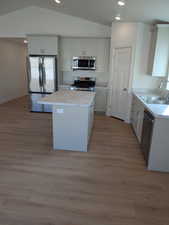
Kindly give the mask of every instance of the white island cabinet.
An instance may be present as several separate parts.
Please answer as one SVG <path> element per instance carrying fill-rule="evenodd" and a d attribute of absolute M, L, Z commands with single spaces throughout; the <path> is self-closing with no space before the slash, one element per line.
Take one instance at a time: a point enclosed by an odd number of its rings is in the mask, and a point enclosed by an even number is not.
<path fill-rule="evenodd" d="M 87 152 L 88 148 L 88 145 L 90 138 L 93 125 L 94 106 L 95 98 L 95 92 L 71 91 L 66 90 L 62 91 L 59 91 L 52 94 L 47 97 L 41 99 L 38 103 L 45 104 L 53 104 L 53 142 L 54 150 L 67 150 Z"/>

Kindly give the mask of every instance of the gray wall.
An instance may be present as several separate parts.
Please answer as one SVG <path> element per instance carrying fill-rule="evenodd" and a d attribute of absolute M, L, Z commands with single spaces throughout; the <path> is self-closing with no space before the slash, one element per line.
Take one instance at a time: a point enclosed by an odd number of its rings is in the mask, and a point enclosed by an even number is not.
<path fill-rule="evenodd" d="M 19 97 L 23 96 L 27 93 L 26 72 L 25 62 L 26 56 L 26 49 L 23 43 L 19 42 L 14 39 L 9 40 L 9 39 L 0 38 L 0 103 L 2 103 L 13 99 Z"/>

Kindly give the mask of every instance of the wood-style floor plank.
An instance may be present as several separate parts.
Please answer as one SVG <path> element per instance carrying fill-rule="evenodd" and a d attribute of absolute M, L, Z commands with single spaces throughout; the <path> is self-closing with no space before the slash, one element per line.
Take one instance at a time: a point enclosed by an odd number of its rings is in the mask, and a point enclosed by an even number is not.
<path fill-rule="evenodd" d="M 136 138 L 129 125 L 117 120 L 100 115 L 96 115 L 93 132 L 91 140 L 89 152 L 85 153 L 79 152 L 60 151 L 52 152 L 52 127 L 51 114 L 30 113 L 27 106 L 27 98 L 21 98 L 0 106 L 0 225 L 169 225 L 169 173 L 146 172 L 145 163 Z"/>

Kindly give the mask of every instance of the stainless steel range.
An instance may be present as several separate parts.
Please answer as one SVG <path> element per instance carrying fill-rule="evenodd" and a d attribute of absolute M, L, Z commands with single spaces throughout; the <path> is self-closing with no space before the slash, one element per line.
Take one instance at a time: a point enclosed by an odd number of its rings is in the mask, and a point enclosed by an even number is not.
<path fill-rule="evenodd" d="M 74 82 L 70 88 L 71 90 L 84 91 L 95 91 L 96 79 L 97 78 L 89 77 L 77 77 L 74 81 Z"/>

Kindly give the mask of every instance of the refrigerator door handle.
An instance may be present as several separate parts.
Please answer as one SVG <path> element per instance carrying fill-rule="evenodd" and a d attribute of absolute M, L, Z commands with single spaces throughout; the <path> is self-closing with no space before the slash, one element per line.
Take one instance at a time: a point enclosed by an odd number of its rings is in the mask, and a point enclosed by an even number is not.
<path fill-rule="evenodd" d="M 39 64 L 39 85 L 42 89 L 43 86 L 42 75 L 42 65 L 40 61 Z"/>
<path fill-rule="evenodd" d="M 45 87 L 46 83 L 46 71 L 45 66 L 44 59 L 43 57 L 42 66 L 42 73 L 43 87 L 46 92 L 45 88 L 46 89 Z"/>
<path fill-rule="evenodd" d="M 43 70 L 44 68 L 43 73 L 43 83 L 46 84 L 46 72 L 45 65 L 43 65 Z"/>
<path fill-rule="evenodd" d="M 27 73 L 28 85 L 28 89 L 30 92 L 30 86 L 29 85 L 31 81 L 31 69 L 29 57 L 27 57 L 26 60 L 26 67 Z"/>

